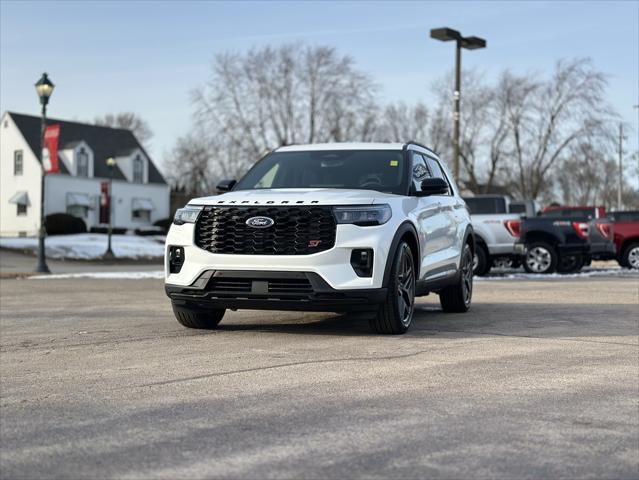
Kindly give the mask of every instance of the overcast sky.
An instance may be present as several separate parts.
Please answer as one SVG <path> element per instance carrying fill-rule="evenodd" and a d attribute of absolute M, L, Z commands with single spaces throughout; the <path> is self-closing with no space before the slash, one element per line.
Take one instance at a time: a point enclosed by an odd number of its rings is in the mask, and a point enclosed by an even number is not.
<path fill-rule="evenodd" d="M 135 111 L 148 121 L 155 135 L 150 151 L 159 164 L 178 136 L 189 130 L 191 110 L 189 91 L 206 80 L 213 55 L 227 50 L 244 51 L 250 47 L 295 42 L 336 46 L 341 53 L 351 55 L 361 69 L 367 72 L 381 85 L 381 100 L 429 101 L 429 84 L 453 67 L 454 47 L 428 38 L 430 28 L 447 26 L 488 39 L 488 49 L 463 53 L 463 66 L 480 68 L 490 79 L 504 69 L 543 74 L 560 58 L 591 57 L 598 68 L 609 75 L 609 100 L 634 130 L 628 140 L 628 150 L 636 150 L 639 95 L 639 1 L 495 2 L 226 2 L 185 1 L 29 2 L 0 0 L 0 109 L 35 114 L 40 108 L 32 85 L 45 70 L 57 86 L 50 105 L 50 115 L 65 119 L 88 120 L 106 112 Z"/>

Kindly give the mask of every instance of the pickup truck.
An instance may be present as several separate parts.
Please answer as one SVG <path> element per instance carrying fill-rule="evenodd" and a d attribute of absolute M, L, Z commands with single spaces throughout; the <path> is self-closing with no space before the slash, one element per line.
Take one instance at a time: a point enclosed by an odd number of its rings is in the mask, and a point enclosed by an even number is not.
<path fill-rule="evenodd" d="M 619 211 L 611 213 L 609 217 L 613 225 L 613 233 L 614 243 L 616 247 L 617 260 L 622 267 L 635 269 L 639 269 L 639 211 Z"/>
<path fill-rule="evenodd" d="M 521 215 L 517 213 L 509 213 L 510 202 L 509 197 L 493 195 L 477 195 L 473 197 L 463 197 L 471 213 L 471 220 L 475 234 L 475 241 L 474 274 L 480 276 L 487 275 L 494 264 L 504 263 L 517 266 L 519 259 L 515 252 L 514 246 L 519 234 Z"/>
<path fill-rule="evenodd" d="M 610 230 L 604 226 L 596 227 L 596 223 L 604 223 L 605 211 L 604 207 L 551 207 L 543 210 L 539 217 L 524 219 L 521 224 L 519 239 L 515 247 L 516 251 L 522 254 L 524 269 L 530 273 L 570 273 L 578 271 L 593 258 L 604 258 L 614 251 L 614 246 L 606 234 L 610 235 Z M 590 244 L 591 228 L 596 228 L 603 238 L 600 242 Z"/>

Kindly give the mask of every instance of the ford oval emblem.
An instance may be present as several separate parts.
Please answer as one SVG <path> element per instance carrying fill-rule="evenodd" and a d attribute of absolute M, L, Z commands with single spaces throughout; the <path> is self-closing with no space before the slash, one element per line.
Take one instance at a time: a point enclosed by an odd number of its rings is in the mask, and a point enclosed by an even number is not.
<path fill-rule="evenodd" d="M 266 228 L 271 227 L 275 223 L 273 219 L 263 216 L 255 216 L 257 217 L 252 217 L 248 219 L 245 223 L 250 227 L 255 228 Z"/>

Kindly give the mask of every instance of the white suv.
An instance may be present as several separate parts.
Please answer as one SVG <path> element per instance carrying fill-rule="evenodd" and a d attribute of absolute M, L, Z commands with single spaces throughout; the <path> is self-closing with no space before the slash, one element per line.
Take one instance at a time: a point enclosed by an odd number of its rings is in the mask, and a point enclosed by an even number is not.
<path fill-rule="evenodd" d="M 186 207 L 177 211 L 166 241 L 166 293 L 170 297 L 177 320 L 185 326 L 193 328 L 215 328 L 227 309 L 259 309 L 344 312 L 355 311 L 372 311 L 371 328 L 380 333 L 405 333 L 412 321 L 415 296 L 438 293 L 445 312 L 466 312 L 470 306 L 472 297 L 474 238 L 468 210 L 447 169 L 432 150 L 412 143 L 340 143 L 281 147 L 261 159 L 239 182 L 225 181 L 217 187 L 225 194 L 191 200 Z"/>

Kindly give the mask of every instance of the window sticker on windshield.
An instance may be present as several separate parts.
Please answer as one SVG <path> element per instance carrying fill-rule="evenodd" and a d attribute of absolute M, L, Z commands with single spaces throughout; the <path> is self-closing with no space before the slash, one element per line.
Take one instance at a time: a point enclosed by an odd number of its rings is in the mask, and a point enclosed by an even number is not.
<path fill-rule="evenodd" d="M 398 160 L 391 160 L 390 162 L 390 166 L 395 167 L 397 167 L 399 163 Z"/>

